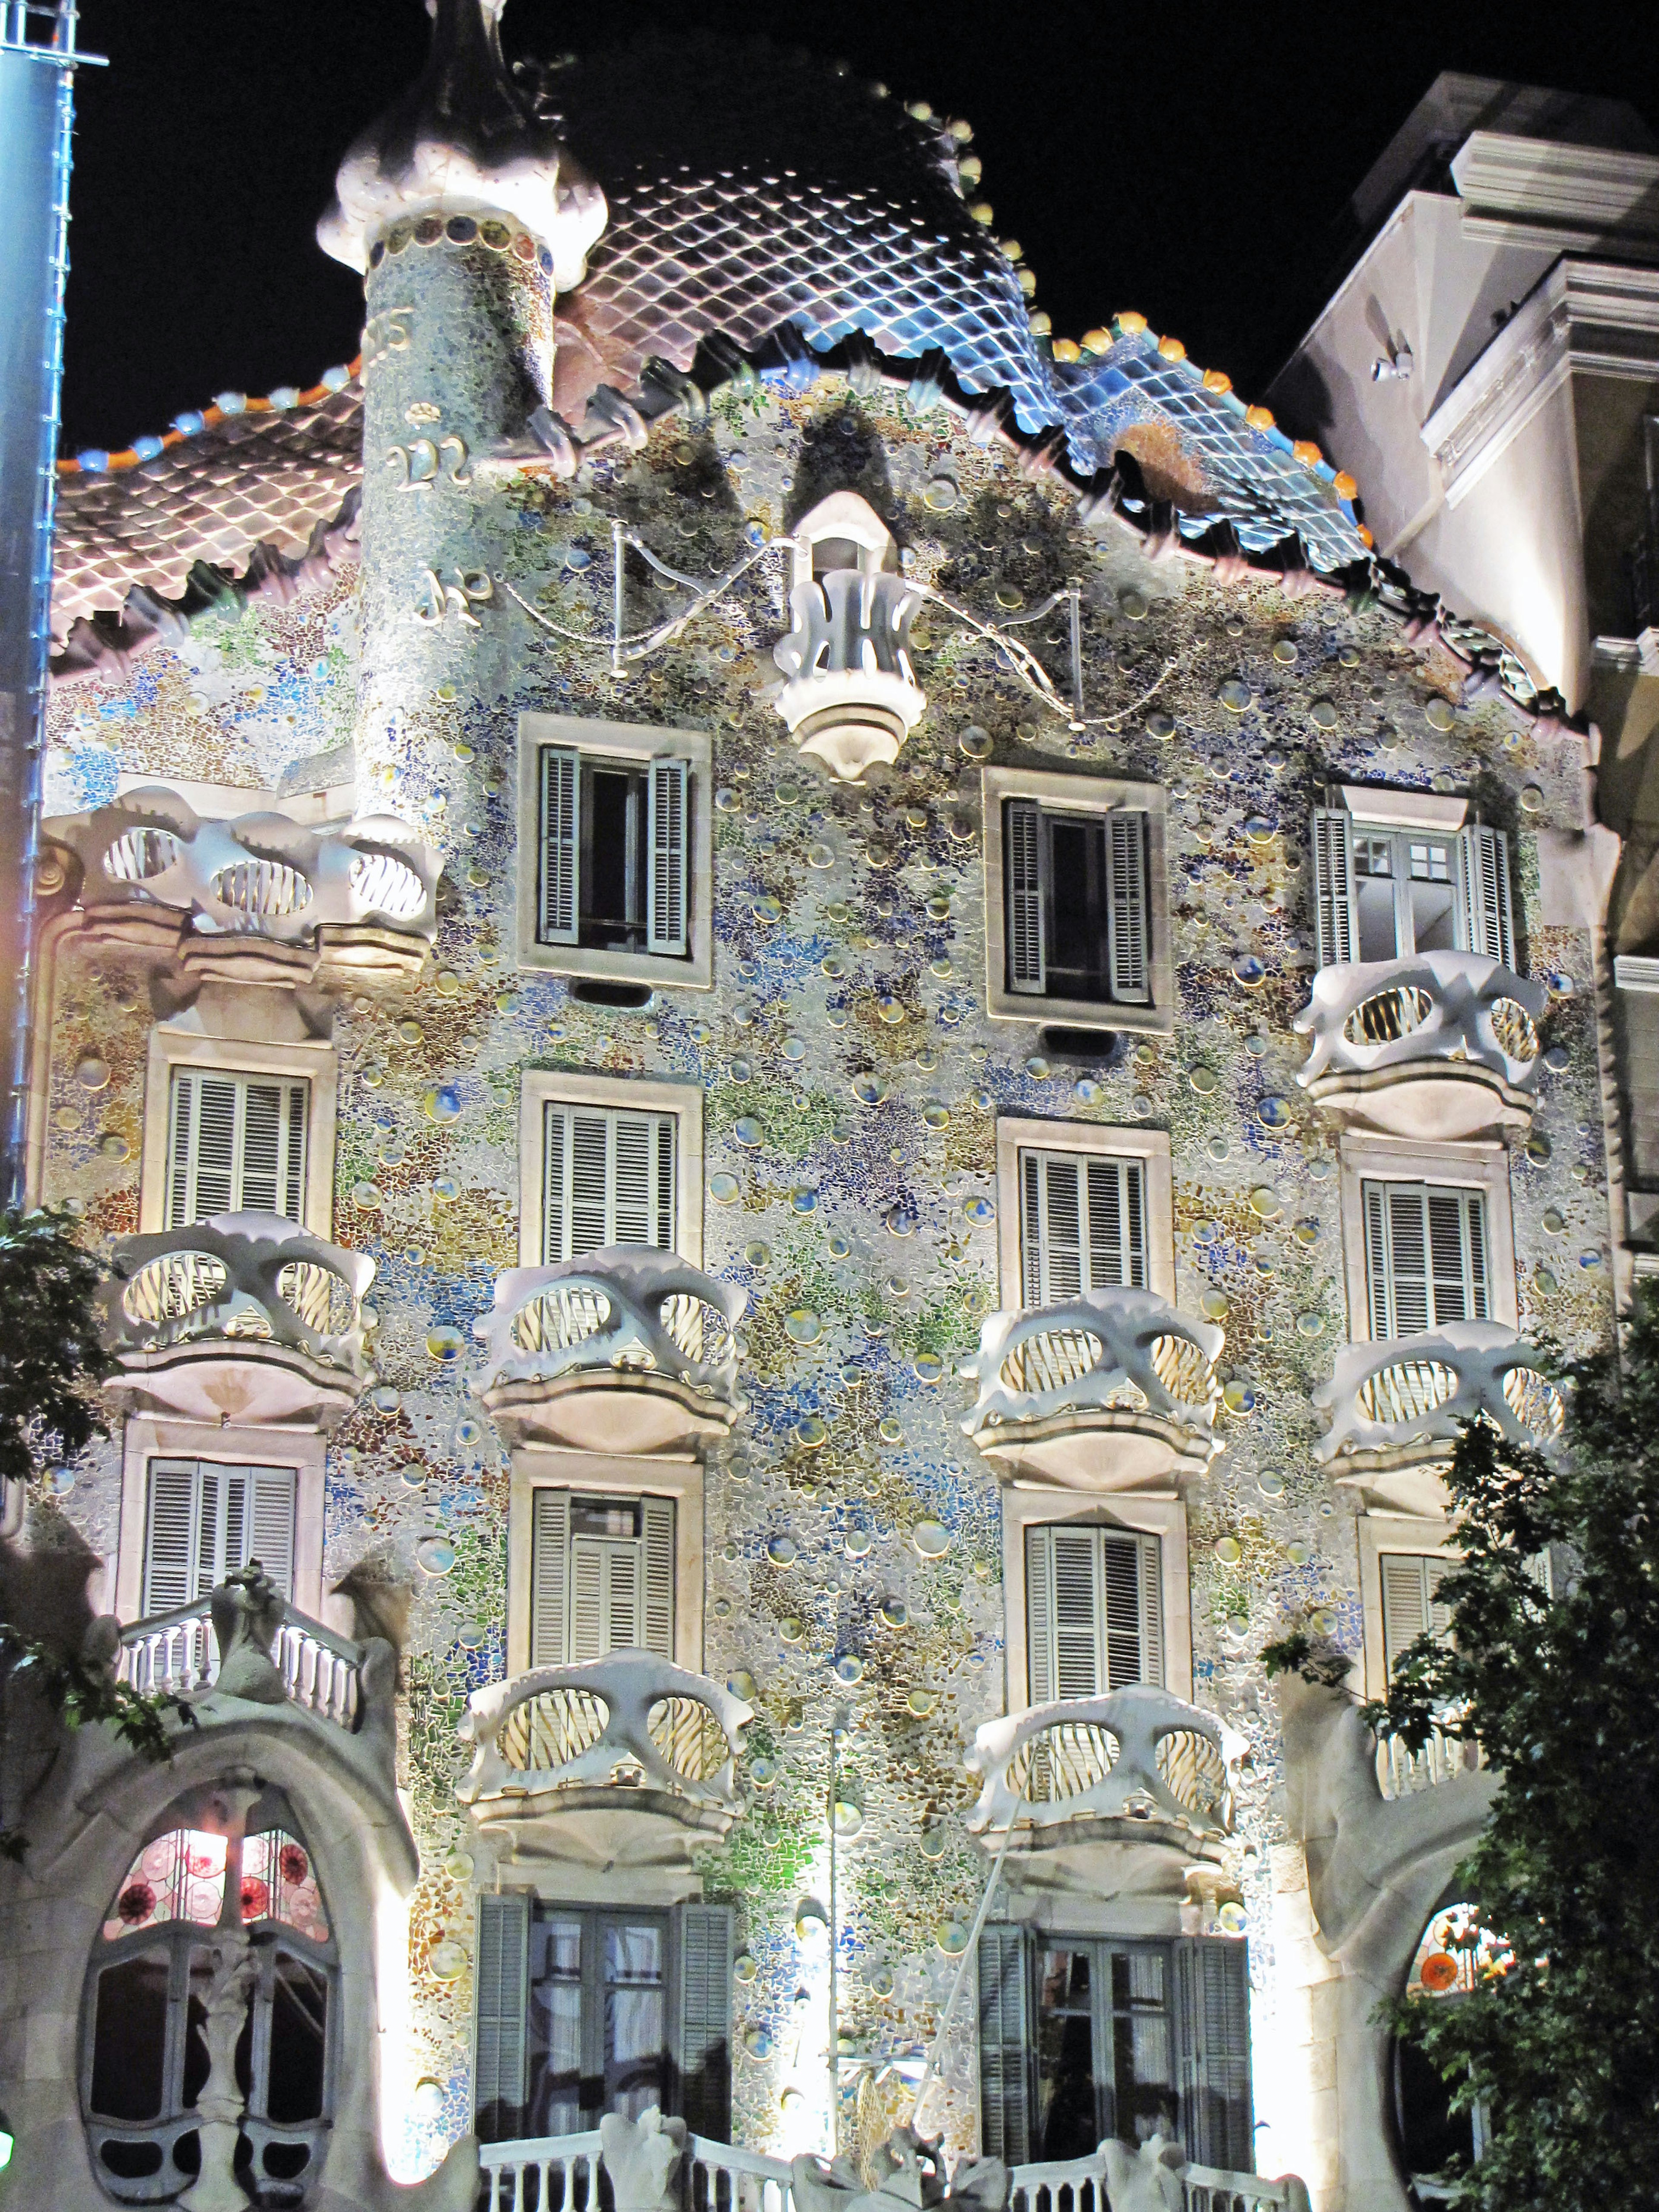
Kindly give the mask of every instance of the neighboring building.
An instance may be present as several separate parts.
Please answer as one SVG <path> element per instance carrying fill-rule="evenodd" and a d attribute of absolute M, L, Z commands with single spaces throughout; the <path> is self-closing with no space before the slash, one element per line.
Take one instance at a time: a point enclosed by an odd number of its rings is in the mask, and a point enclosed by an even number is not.
<path fill-rule="evenodd" d="M 914 2114 L 949 2148 L 1100 2177 L 1099 2142 L 1172 2136 L 1247 2203 L 1391 2209 L 1448 2154 L 1444 2109 L 1372 2020 L 1379 1994 L 1444 1984 L 1447 1884 L 1492 1788 L 1449 1744 L 1381 1759 L 1351 1705 L 1269 1691 L 1259 1654 L 1290 1617 L 1340 1643 L 1368 1691 L 1435 1609 L 1454 1535 L 1439 1471 L 1464 1413 L 1547 1438 L 1561 1418 L 1528 1334 L 1589 1350 L 1613 1331 L 1585 738 L 1554 679 L 1372 558 L 1350 480 L 1128 313 L 1079 344 L 1053 339 L 977 191 L 965 131 L 807 62 L 678 41 L 507 80 L 487 10 L 457 3 L 417 93 L 348 156 L 324 240 L 367 272 L 362 362 L 63 472 L 32 1187 L 111 1255 L 112 1431 L 12 1533 L 8 1600 L 198 1708 L 169 1765 L 18 1723 L 5 1803 L 32 1848 L 0 1874 L 0 2102 L 18 2136 L 10 2203 L 389 2205 L 509 2204 L 520 2212 L 592 2191 L 599 2117 L 665 2107 L 690 2123 L 698 2206 L 780 2203 L 792 2154 L 873 2149 Z"/>

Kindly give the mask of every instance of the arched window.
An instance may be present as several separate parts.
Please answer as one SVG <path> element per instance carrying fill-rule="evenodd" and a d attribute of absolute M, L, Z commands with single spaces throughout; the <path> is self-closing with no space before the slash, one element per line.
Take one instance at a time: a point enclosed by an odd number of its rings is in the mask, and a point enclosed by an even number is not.
<path fill-rule="evenodd" d="M 285 1800 L 269 1791 L 242 1812 L 246 1791 L 193 1798 L 136 1856 L 104 1920 L 89 1975 L 82 2034 L 82 2099 L 96 2172 L 112 2196 L 129 2203 L 164 2203 L 186 2189 L 201 2170 L 198 2103 L 209 2080 L 208 2009 L 223 1961 L 247 1951 L 247 1993 L 233 1998 L 244 2014 L 234 2055 L 239 2130 L 235 2170 L 259 2206 L 298 2204 L 319 2169 L 333 2096 L 337 1951 L 312 1857 Z"/>
<path fill-rule="evenodd" d="M 1401 2154 L 1414 2202 L 1425 2207 L 1446 2201 L 1457 2178 L 1481 2154 L 1482 2130 L 1480 2110 L 1453 2112 L 1453 2089 L 1415 2042 L 1395 2038 L 1393 2045 L 1394 2108 Z M 1429 1918 L 1407 1972 L 1406 1995 L 1413 2001 L 1454 2002 L 1474 1989 L 1479 1981 L 1505 1972 L 1511 1955 L 1507 1942 L 1482 1927 L 1478 1907 L 1466 1901 L 1455 1901 L 1440 1907 Z"/>

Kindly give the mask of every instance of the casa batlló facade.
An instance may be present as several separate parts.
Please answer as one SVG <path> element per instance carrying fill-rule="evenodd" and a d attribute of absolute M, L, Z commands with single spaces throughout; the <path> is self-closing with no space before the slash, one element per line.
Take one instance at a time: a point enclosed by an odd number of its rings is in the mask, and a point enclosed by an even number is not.
<path fill-rule="evenodd" d="M 901 2132 L 942 2137 L 957 2197 L 1036 2208 L 1086 2182 L 1112 2201 L 1398 2208 L 1455 2146 L 1371 2012 L 1406 1982 L 1444 2000 L 1451 1872 L 1490 1801 L 1473 1748 L 1380 1754 L 1349 1699 L 1268 1687 L 1260 1651 L 1291 1621 L 1340 1646 L 1366 1692 L 1424 1626 L 1455 1540 L 1439 1470 L 1467 1415 L 1547 1441 L 1562 1418 L 1534 1342 L 1588 1351 L 1613 1328 L 1587 734 L 1504 648 L 1373 556 L 1348 480 L 1133 314 L 1068 345 L 1031 308 L 1018 246 L 994 237 L 965 130 L 811 63 L 687 43 L 509 77 L 489 10 L 444 0 L 427 78 L 348 155 L 323 243 L 365 272 L 363 354 L 315 387 L 214 408 L 63 477 L 31 1188 L 109 1258 L 110 1436 L 11 1516 L 11 1602 L 198 1714 L 161 1766 L 88 1735 L 15 1734 L 7 1802 L 32 1847 L 0 1880 L 14 2204 L 552 2206 L 606 2184 L 619 2207 L 939 2201 L 945 2179 Z"/>

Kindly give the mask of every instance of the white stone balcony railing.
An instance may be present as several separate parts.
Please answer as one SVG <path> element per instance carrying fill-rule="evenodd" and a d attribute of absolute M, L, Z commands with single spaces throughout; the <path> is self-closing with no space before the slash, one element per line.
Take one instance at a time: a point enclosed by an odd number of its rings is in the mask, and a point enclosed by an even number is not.
<path fill-rule="evenodd" d="M 456 1793 L 483 1827 L 538 1830 L 537 1848 L 553 1856 L 599 1864 L 659 1865 L 683 1854 L 688 1832 L 723 1837 L 741 1809 L 733 1770 L 753 1709 L 720 1685 L 644 1651 L 628 1649 L 588 1664 L 540 1668 L 473 1692 L 458 1733 L 473 1749 L 472 1765 Z"/>
<path fill-rule="evenodd" d="M 192 1604 L 123 1628 L 117 1662 L 118 1678 L 142 1693 L 194 1698 L 210 1689 L 219 1676 L 220 1654 L 212 1621 L 210 1599 L 204 1595 Z M 362 1656 L 358 1647 L 289 1605 L 285 1607 L 270 1654 L 290 1701 L 350 1732 L 356 1727 L 359 1711 L 359 1680 Z"/>
<path fill-rule="evenodd" d="M 1309 2212 L 1310 2200 L 1305 2185 L 1295 2175 L 1274 2179 L 1182 2161 L 1164 2170 L 1162 2180 L 1149 2173 L 1146 2186 L 1136 2190 L 1139 2166 L 1153 2165 L 1144 2145 L 1139 2158 L 1125 2146 L 1102 2143 L 1093 2154 L 1076 2160 L 1017 2166 L 1012 2171 L 1008 2212 L 1105 2212 L 1118 2201 L 1110 2190 L 1128 2177 L 1131 2190 L 1123 2196 L 1125 2204 L 1166 2207 L 1176 2202 L 1172 2191 L 1178 2187 L 1182 2212 Z"/>
<path fill-rule="evenodd" d="M 258 812 L 227 820 L 203 819 L 179 793 L 161 786 L 130 791 L 110 805 L 52 826 L 52 835 L 76 853 L 83 870 L 80 902 L 118 936 L 123 913 L 132 913 L 142 932 L 145 910 L 170 909 L 188 917 L 194 939 L 228 937 L 297 948 L 333 939 L 341 957 L 357 965 L 417 965 L 435 934 L 435 890 L 441 862 L 411 826 L 392 816 L 365 817 L 337 830 L 310 828 L 277 812 Z"/>
<path fill-rule="evenodd" d="M 1425 1791 L 1463 1776 L 1486 1771 L 1486 1762 L 1478 1740 L 1460 1738 L 1437 1726 L 1421 1747 L 1414 1751 L 1397 1737 L 1380 1737 L 1376 1743 L 1376 1771 L 1380 1794 L 1387 1802 Z"/>
<path fill-rule="evenodd" d="M 1546 990 L 1481 954 L 1436 951 L 1392 961 L 1334 964 L 1316 972 L 1309 1006 L 1296 1018 L 1295 1029 L 1313 1041 L 1310 1056 L 1297 1079 L 1314 1102 L 1332 1112 L 1394 1134 L 1416 1138 L 1461 1138 L 1529 1121 L 1540 1047 L 1537 1027 L 1547 1000 Z"/>
<path fill-rule="evenodd" d="M 1330 1415 L 1330 1428 L 1315 1447 L 1318 1460 L 1381 1467 L 1406 1461 L 1445 1463 L 1467 1419 L 1483 1417 L 1513 1443 L 1544 1445 L 1561 1433 L 1565 1412 L 1559 1391 L 1542 1371 L 1538 1352 L 1498 1323 L 1449 1322 L 1430 1333 L 1346 1346 L 1337 1354 L 1331 1378 L 1313 1394 L 1312 1405 Z"/>
<path fill-rule="evenodd" d="M 972 1834 L 999 1839 L 1011 1829 L 1033 1850 L 1066 1840 L 1065 1832 L 1082 1824 L 1118 1821 L 1159 1825 L 1200 1839 L 1231 1832 L 1233 1798 L 1229 1740 L 1218 1720 L 1155 1685 L 1137 1682 L 1097 1698 L 1054 1701 L 981 1725 L 966 1765 L 984 1778 L 981 1794 L 966 1822 Z"/>
<path fill-rule="evenodd" d="M 672 1254 L 638 1246 L 613 1246 L 556 1266 L 517 1269 L 498 1277 L 492 1310 L 475 1322 L 474 1332 L 485 1348 L 483 1369 L 473 1386 L 511 1442 L 628 1454 L 679 1450 L 726 1434 L 744 1405 L 738 1393 L 735 1325 L 746 1304 L 746 1292 L 690 1267 Z"/>
<path fill-rule="evenodd" d="M 1127 1491 L 1177 1474 L 1200 1475 L 1216 1450 L 1215 1418 L 1220 1391 L 1213 1370 L 1225 1338 L 1220 1327 L 1189 1317 L 1150 1291 L 1107 1287 L 1052 1307 L 993 1312 L 981 1324 L 980 1350 L 959 1371 L 979 1382 L 978 1401 L 961 1428 L 1005 1477 L 1040 1478 L 1065 1486 L 1099 1491 Z"/>
<path fill-rule="evenodd" d="M 215 1215 L 185 1227 L 118 1240 L 114 1250 L 114 1275 L 100 1292 L 105 1340 L 120 1364 L 106 1387 L 139 1408 L 216 1421 L 325 1423 L 349 1408 L 368 1381 L 362 1301 L 376 1271 L 372 1259 L 324 1242 L 279 1215 L 249 1211 Z"/>

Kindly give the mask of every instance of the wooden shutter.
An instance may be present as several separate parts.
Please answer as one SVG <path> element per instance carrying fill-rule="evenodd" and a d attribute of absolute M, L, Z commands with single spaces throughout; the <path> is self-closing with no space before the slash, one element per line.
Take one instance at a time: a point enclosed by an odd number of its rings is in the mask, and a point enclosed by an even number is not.
<path fill-rule="evenodd" d="M 169 1169 L 166 1216 L 168 1227 L 181 1227 L 222 1212 L 248 1210 L 276 1213 L 297 1222 L 303 1219 L 309 1085 L 302 1080 L 269 1079 L 182 1069 L 174 1073 L 170 1108 Z"/>
<path fill-rule="evenodd" d="M 544 746 L 541 757 L 541 865 L 539 935 L 542 942 L 575 945 L 580 936 L 580 888 L 579 884 L 580 763 L 575 750 Z"/>
<path fill-rule="evenodd" d="M 264 1572 L 288 1600 L 292 1601 L 295 1524 L 296 1480 L 295 1469 L 256 1467 L 244 1471 L 245 1502 L 242 1521 L 245 1550 L 240 1565 L 247 1559 L 258 1558 Z"/>
<path fill-rule="evenodd" d="M 525 2068 L 530 1920 L 530 1899 L 523 1894 L 483 1894 L 477 1899 L 478 1933 L 475 1978 L 475 2049 L 473 2099 L 478 2135 L 486 2141 L 510 2140 L 517 2135 L 526 2094 Z"/>
<path fill-rule="evenodd" d="M 606 1636 L 607 1620 L 605 1563 L 601 1541 L 573 1539 L 570 1553 L 568 1631 L 570 1664 L 588 1664 L 604 1656 L 611 1647 Z"/>
<path fill-rule="evenodd" d="M 1255 2160 L 1250 2088 L 1249 1964 L 1247 1943 L 1234 1938 L 1200 1936 L 1176 1939 L 1175 1954 L 1182 2136 L 1190 2158 L 1196 2163 L 1233 2172 L 1251 2172 Z"/>
<path fill-rule="evenodd" d="M 648 863 L 647 950 L 653 954 L 684 957 L 688 952 L 687 903 L 689 862 L 690 764 L 683 759 L 653 760 L 648 773 L 647 838 Z"/>
<path fill-rule="evenodd" d="M 1046 842 L 1040 809 L 1034 802 L 1014 799 L 1005 805 L 1005 898 L 1006 908 L 1007 980 L 1010 992 L 1041 995 L 1046 991 L 1045 944 Z"/>
<path fill-rule="evenodd" d="M 1097 1532 L 1095 1537 L 1100 1547 L 1106 1665 L 1103 1686 L 1111 1690 L 1135 1681 L 1163 1682 L 1160 1553 L 1156 1536 Z"/>
<path fill-rule="evenodd" d="M 672 1662 L 674 1654 L 675 1569 L 676 1564 L 676 1504 L 671 1498 L 647 1497 L 641 1500 L 641 1629 L 639 1640 L 642 1648 Z"/>
<path fill-rule="evenodd" d="M 603 1651 L 641 1648 L 642 1550 L 638 1540 L 605 1540 L 601 1555 L 602 1583 Z M 573 1540 L 573 1555 L 579 1556 L 585 1540 L 580 1538 Z"/>
<path fill-rule="evenodd" d="M 1082 1163 L 1075 1158 L 1044 1154 L 1042 1160 L 1042 1175 L 1041 1247 L 1043 1305 L 1055 1304 L 1077 1297 L 1084 1284 L 1083 1194 L 1080 1188 Z"/>
<path fill-rule="evenodd" d="M 615 1116 L 605 1112 L 568 1109 L 569 1172 L 567 1251 L 561 1257 L 574 1258 L 599 1249 L 611 1242 L 611 1139 Z"/>
<path fill-rule="evenodd" d="M 1321 967 L 1351 963 L 1357 958 L 1351 817 L 1344 808 L 1316 806 L 1313 815 L 1312 842 L 1315 873 L 1315 908 L 1318 963 Z"/>
<path fill-rule="evenodd" d="M 644 1115 L 549 1103 L 544 1113 L 544 1261 L 550 1265 L 621 1243 L 672 1250 L 675 1241 L 677 1118 L 672 1115 Z"/>
<path fill-rule="evenodd" d="M 198 1486 L 195 1597 L 204 1597 L 222 1577 L 224 1568 L 226 1500 L 223 1476 L 228 1471 L 213 1463 L 197 1465 Z"/>
<path fill-rule="evenodd" d="M 657 1117 L 621 1113 L 611 1118 L 611 1219 L 607 1243 L 645 1246 L 654 1245 L 656 1174 L 655 1145 Z"/>
<path fill-rule="evenodd" d="M 1439 1601 L 1439 1584 L 1454 1563 L 1437 1555 L 1382 1553 L 1380 1558 L 1385 1667 L 1390 1677 L 1401 1656 L 1418 1637 L 1426 1632 L 1443 1641 L 1449 1631 L 1450 1608 Z"/>
<path fill-rule="evenodd" d="M 1038 1309 L 1045 1303 L 1042 1241 L 1042 1157 L 1033 1152 L 1020 1154 L 1022 1263 L 1022 1304 L 1028 1309 Z"/>
<path fill-rule="evenodd" d="M 239 1094 L 236 1079 L 181 1068 L 173 1073 L 172 1169 L 167 1209 L 167 1226 L 176 1229 L 235 1207 Z"/>
<path fill-rule="evenodd" d="M 1452 1321 L 1488 1318 L 1489 1301 L 1484 1194 L 1478 1191 L 1409 1183 L 1366 1182 L 1363 1187 L 1371 1334 L 1374 1340 L 1407 1336 Z"/>
<path fill-rule="evenodd" d="M 1025 1534 L 1029 1699 L 1032 1705 L 1046 1705 L 1057 1696 L 1054 1670 L 1054 1604 L 1053 1550 L 1049 1528 L 1028 1526 Z"/>
<path fill-rule="evenodd" d="M 1459 863 L 1464 949 L 1491 957 L 1507 968 L 1514 967 L 1513 936 L 1506 837 L 1501 830 L 1475 823 L 1459 832 Z"/>
<path fill-rule="evenodd" d="M 1116 1002 L 1146 1003 L 1150 1000 L 1148 940 L 1149 921 L 1145 815 L 1139 811 L 1112 812 L 1106 820 L 1109 896 L 1108 913 L 1109 965 L 1111 998 Z"/>
<path fill-rule="evenodd" d="M 1164 1657 L 1162 1608 L 1162 1560 L 1160 1540 L 1153 1534 L 1140 1534 L 1135 1538 L 1139 1552 L 1139 1596 L 1141 1623 L 1141 1680 L 1162 1686 L 1164 1681 Z"/>
<path fill-rule="evenodd" d="M 1022 1278 L 1024 1303 L 1030 1307 L 1054 1304 L 1075 1297 L 1084 1289 L 1132 1285 L 1144 1286 L 1146 1279 L 1144 1175 L 1140 1162 L 1030 1152 L 1021 1155 L 1022 1208 Z"/>
<path fill-rule="evenodd" d="M 196 1552 L 198 1525 L 198 1471 L 194 1462 L 155 1460 L 149 1466 L 146 1538 L 142 1607 L 144 1618 L 153 1618 L 184 1607 L 196 1597 Z"/>
<path fill-rule="evenodd" d="M 1483 1199 L 1477 1191 L 1428 1188 L 1425 1193 L 1431 1268 L 1432 1317 L 1436 1327 L 1449 1321 L 1487 1318 Z"/>
<path fill-rule="evenodd" d="M 677 2107 L 690 2132 L 723 2142 L 729 2136 L 731 2113 L 731 1990 L 733 1960 L 733 1914 L 728 1905 L 687 1903 L 678 1908 L 678 1998 L 674 2057 L 678 2087 Z"/>
<path fill-rule="evenodd" d="M 1019 1926 L 991 1923 L 981 1932 L 977 1954 L 982 2154 L 1017 2166 L 1030 2160 L 1030 2090 L 1029 1969 L 1026 1931 Z"/>
<path fill-rule="evenodd" d="M 530 1605 L 530 1665 L 534 1668 L 564 1664 L 568 1659 L 567 1613 L 569 1558 L 570 1493 L 565 1490 L 538 1488 L 533 1492 Z"/>
<path fill-rule="evenodd" d="M 1099 1547 L 1093 1530 L 1054 1527 L 1047 1531 L 1054 1563 L 1054 1695 L 1061 1699 L 1094 1697 L 1107 1687 L 1101 1666 L 1102 1595 L 1099 1585 Z"/>
<path fill-rule="evenodd" d="M 1088 1212 L 1088 1285 L 1093 1288 L 1116 1285 L 1146 1286 L 1146 1235 L 1143 1169 L 1138 1161 L 1091 1158 L 1086 1164 Z"/>

